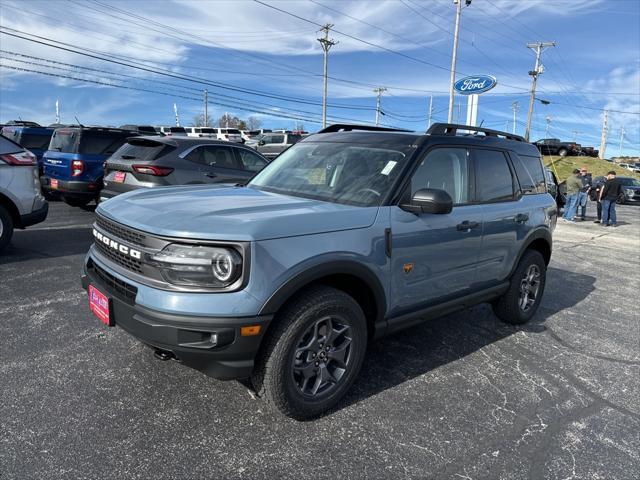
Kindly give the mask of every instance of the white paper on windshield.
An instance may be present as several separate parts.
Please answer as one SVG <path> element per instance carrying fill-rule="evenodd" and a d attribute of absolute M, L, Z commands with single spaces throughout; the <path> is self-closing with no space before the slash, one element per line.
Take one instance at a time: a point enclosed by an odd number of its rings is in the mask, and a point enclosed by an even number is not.
<path fill-rule="evenodd" d="M 388 161 L 387 163 L 381 172 L 382 175 L 389 175 L 398 162 L 395 161 Z"/>

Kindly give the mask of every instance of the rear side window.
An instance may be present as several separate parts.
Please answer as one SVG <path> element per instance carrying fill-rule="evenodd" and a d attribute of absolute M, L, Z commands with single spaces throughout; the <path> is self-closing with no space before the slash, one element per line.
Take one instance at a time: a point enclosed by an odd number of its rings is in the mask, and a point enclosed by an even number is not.
<path fill-rule="evenodd" d="M 510 153 L 522 193 L 525 194 L 535 194 L 544 193 L 547 191 L 545 183 L 544 171 L 539 157 L 522 155 L 522 157 L 512 152 Z"/>
<path fill-rule="evenodd" d="M 70 153 L 77 153 L 78 149 L 78 144 L 79 132 L 76 130 L 56 130 L 51 139 L 49 146 L 49 150 Z"/>
<path fill-rule="evenodd" d="M 290 144 L 294 144 L 301 140 L 302 136 L 301 135 L 293 134 L 289 134 L 288 136 L 287 143 Z"/>
<path fill-rule="evenodd" d="M 284 143 L 284 135 L 273 135 L 270 137 L 270 141 L 267 141 L 267 143 L 279 144 Z"/>
<path fill-rule="evenodd" d="M 189 160 L 204 165 L 215 167 L 235 169 L 240 169 L 240 166 L 236 162 L 232 149 L 228 147 L 208 146 L 203 146 L 195 149 L 185 157 Z"/>
<path fill-rule="evenodd" d="M 474 150 L 475 164 L 476 194 L 478 202 L 494 202 L 510 200 L 514 198 L 514 183 L 512 174 L 506 158 L 505 154 L 499 151 L 487 150 L 479 150 Z"/>
<path fill-rule="evenodd" d="M 411 180 L 411 197 L 420 189 L 437 189 L 446 191 L 451 197 L 454 204 L 461 205 L 469 202 L 469 176 L 468 153 L 466 148 L 438 148 L 429 152 L 419 165 Z"/>
<path fill-rule="evenodd" d="M 245 170 L 253 172 L 258 172 L 268 164 L 265 160 L 255 153 L 245 149 L 237 149 L 239 154 Z"/>
<path fill-rule="evenodd" d="M 224 131 L 222 132 L 229 134 L 235 134 L 239 135 L 241 134 L 240 130 L 236 129 L 233 129 L 227 128 L 222 130 Z"/>
<path fill-rule="evenodd" d="M 79 153 L 90 155 L 111 155 L 122 146 L 126 140 L 126 136 L 101 133 L 97 132 L 83 132 L 81 136 Z"/>

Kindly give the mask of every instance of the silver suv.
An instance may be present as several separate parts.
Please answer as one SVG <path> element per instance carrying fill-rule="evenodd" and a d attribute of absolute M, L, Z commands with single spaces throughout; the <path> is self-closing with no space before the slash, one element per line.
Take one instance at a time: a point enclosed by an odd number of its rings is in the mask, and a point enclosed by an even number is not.
<path fill-rule="evenodd" d="M 16 143 L 1 135 L 0 136 L 0 250 L 4 249 L 11 240 L 14 228 L 23 228 L 44 221 L 48 212 L 48 204 L 40 192 L 36 156 Z"/>

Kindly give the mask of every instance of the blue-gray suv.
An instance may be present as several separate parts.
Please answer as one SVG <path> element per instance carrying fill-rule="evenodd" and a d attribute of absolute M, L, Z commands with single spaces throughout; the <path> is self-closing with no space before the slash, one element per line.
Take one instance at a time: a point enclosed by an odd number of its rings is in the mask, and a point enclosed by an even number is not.
<path fill-rule="evenodd" d="M 219 379 L 249 378 L 257 393 L 290 417 L 301 419 L 318 415 L 335 405 L 350 387 L 362 365 L 368 342 L 434 317 L 483 302 L 490 302 L 498 318 L 512 324 L 524 324 L 535 314 L 543 294 L 557 212 L 554 199 L 548 194 L 539 150 L 520 137 L 488 129 L 437 123 L 424 134 L 366 126 L 334 125 L 304 139 L 279 156 L 246 185 L 212 185 L 165 187 L 123 194 L 99 206 L 93 232 L 96 241 L 87 254 L 82 277 L 93 313 L 107 325 L 120 327 L 154 349 L 158 359 L 175 359 Z"/>

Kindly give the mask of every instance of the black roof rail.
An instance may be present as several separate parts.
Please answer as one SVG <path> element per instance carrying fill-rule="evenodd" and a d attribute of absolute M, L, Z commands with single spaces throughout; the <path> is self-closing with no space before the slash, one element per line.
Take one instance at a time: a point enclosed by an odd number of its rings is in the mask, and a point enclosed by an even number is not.
<path fill-rule="evenodd" d="M 333 124 L 317 132 L 318 134 L 327 133 L 333 133 L 343 131 L 345 132 L 350 131 L 377 131 L 386 132 L 384 131 L 393 132 L 410 132 L 410 130 L 392 128 L 366 125 L 350 124 Z"/>
<path fill-rule="evenodd" d="M 521 136 L 506 132 L 480 127 L 457 124 L 441 123 L 435 123 L 425 132 L 429 135 L 448 135 L 455 136 L 459 130 L 484 133 L 486 136 L 497 137 L 503 137 L 510 140 L 525 142 L 527 141 Z"/>

